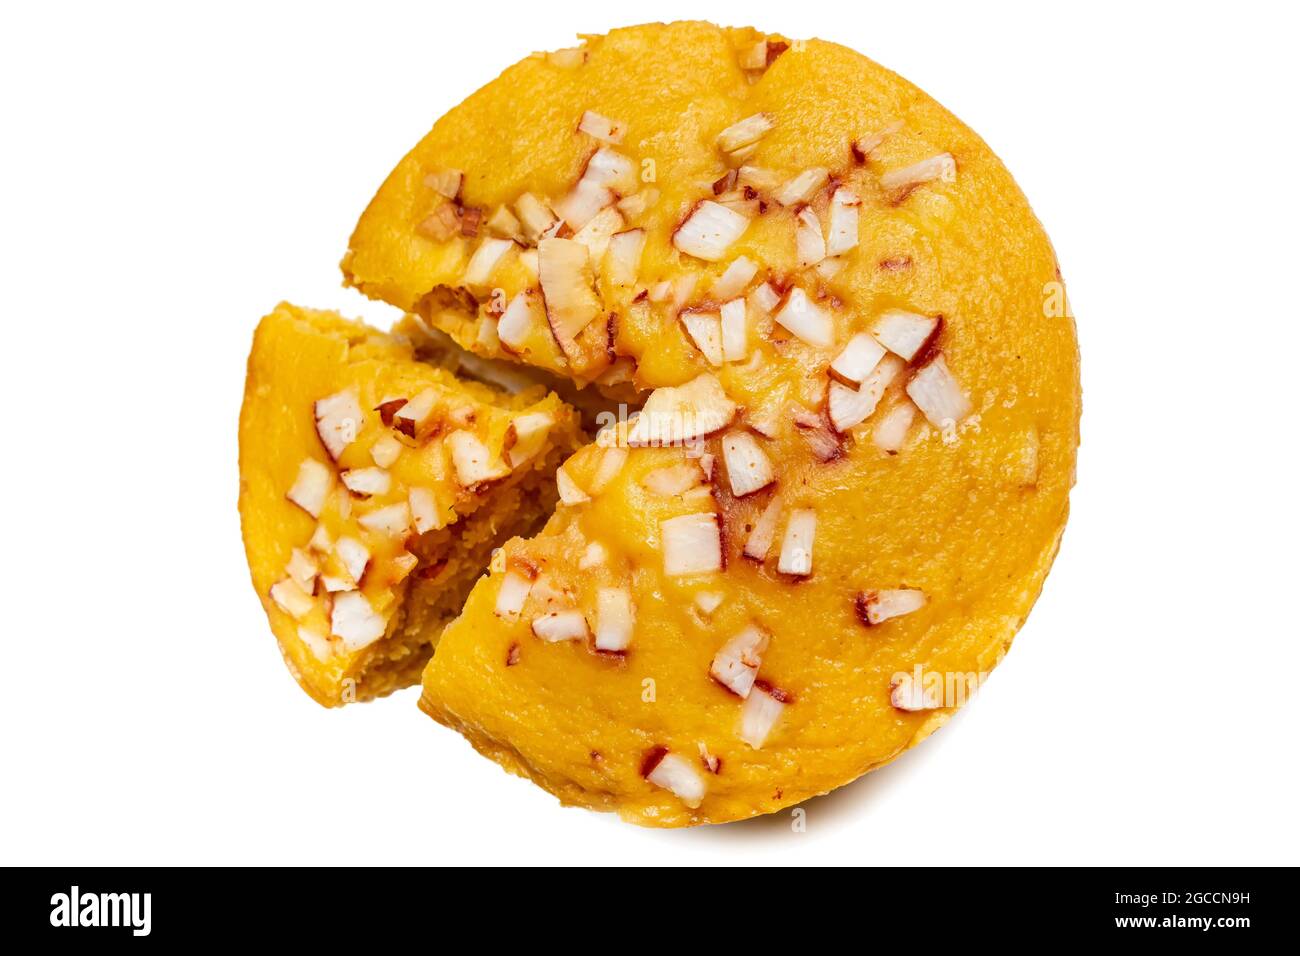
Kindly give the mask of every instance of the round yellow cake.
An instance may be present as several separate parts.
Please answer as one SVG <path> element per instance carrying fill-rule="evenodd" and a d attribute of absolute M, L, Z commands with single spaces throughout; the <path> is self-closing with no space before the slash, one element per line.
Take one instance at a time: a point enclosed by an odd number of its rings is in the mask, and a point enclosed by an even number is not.
<path fill-rule="evenodd" d="M 632 27 L 519 62 L 445 116 L 393 171 L 359 222 L 343 265 L 347 281 L 481 356 L 529 364 L 608 393 L 633 392 L 645 406 L 569 458 L 556 475 L 560 505 L 539 536 L 510 540 L 448 628 L 424 674 L 421 707 L 487 755 L 572 804 L 616 812 L 636 823 L 665 827 L 731 821 L 778 810 L 844 784 L 892 759 L 940 727 L 999 660 L 1036 599 L 1060 542 L 1074 476 L 1080 406 L 1078 345 L 1051 245 L 1010 174 L 974 133 L 910 83 L 843 46 L 690 22 Z"/>

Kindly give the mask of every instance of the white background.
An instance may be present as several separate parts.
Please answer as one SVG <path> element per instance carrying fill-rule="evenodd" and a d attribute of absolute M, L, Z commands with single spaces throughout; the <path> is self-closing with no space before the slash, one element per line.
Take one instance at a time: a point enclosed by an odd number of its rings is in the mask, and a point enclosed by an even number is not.
<path fill-rule="evenodd" d="M 1295 26 L 1282 4 L 1048 4 L 731 2 L 300 4 L 9 6 L 0 33 L 0 255 L 5 419 L 0 708 L 0 861 L 14 863 L 869 863 L 1300 863 L 1295 812 L 1300 630 L 1296 625 L 1297 173 Z M 416 712 L 414 689 L 373 704 L 326 712 L 299 691 L 282 665 L 247 577 L 237 521 L 236 419 L 254 322 L 282 298 L 390 323 L 393 311 L 342 289 L 337 264 L 355 219 L 390 168 L 442 112 L 529 51 L 571 45 L 575 32 L 688 16 L 840 41 L 903 73 L 978 130 L 1015 174 L 1055 242 L 1078 320 L 1084 367 L 1084 438 L 1069 530 L 1043 596 L 1010 656 L 978 698 L 929 743 L 866 779 L 807 805 L 807 833 L 792 833 L 788 815 L 719 828 L 658 833 L 558 804 Z"/>

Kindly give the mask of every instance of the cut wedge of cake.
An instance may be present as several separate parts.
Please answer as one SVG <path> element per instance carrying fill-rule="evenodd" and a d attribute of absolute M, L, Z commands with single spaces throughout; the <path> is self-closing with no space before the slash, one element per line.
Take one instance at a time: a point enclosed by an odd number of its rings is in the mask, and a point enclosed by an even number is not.
<path fill-rule="evenodd" d="M 416 360 L 410 343 L 332 314 L 282 304 L 260 322 L 252 344 L 240 427 L 240 508 L 245 546 L 253 580 L 290 671 L 313 698 L 326 705 L 369 699 L 416 682 L 445 624 L 459 612 L 466 594 L 487 566 L 493 549 L 512 535 L 529 533 L 545 522 L 556 501 L 553 474 L 558 463 L 579 444 L 581 432 L 574 412 L 539 385 L 513 395 L 477 382 L 458 381 L 450 372 Z"/>

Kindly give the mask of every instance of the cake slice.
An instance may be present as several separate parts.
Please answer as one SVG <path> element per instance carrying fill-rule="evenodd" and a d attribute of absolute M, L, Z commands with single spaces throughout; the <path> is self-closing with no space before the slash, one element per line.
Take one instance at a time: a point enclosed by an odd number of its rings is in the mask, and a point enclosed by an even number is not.
<path fill-rule="evenodd" d="M 555 506 L 555 468 L 583 439 L 575 412 L 540 385 L 512 394 L 479 382 L 459 381 L 450 371 L 416 360 L 411 343 L 333 314 L 281 304 L 258 325 L 250 355 L 240 426 L 240 509 L 245 546 L 254 584 L 291 673 L 314 699 L 327 706 L 376 697 L 416 682 L 446 623 L 459 613 L 466 595 L 489 563 L 493 549 L 509 537 L 540 528 Z"/>

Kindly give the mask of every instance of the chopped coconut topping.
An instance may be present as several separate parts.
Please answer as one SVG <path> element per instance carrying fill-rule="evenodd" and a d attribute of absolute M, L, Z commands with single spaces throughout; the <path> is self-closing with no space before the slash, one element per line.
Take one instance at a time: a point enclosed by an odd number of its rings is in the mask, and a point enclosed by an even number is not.
<path fill-rule="evenodd" d="M 571 506 L 584 503 L 591 500 L 589 495 L 579 487 L 563 466 L 556 470 L 555 476 L 559 498 L 562 504 Z"/>
<path fill-rule="evenodd" d="M 308 625 L 300 625 L 297 632 L 300 639 L 318 660 L 325 661 L 333 655 L 333 647 L 327 634 L 319 628 Z"/>
<path fill-rule="evenodd" d="M 710 364 L 716 367 L 723 363 L 723 352 L 720 316 L 717 311 L 685 310 L 679 314 L 679 318 L 689 338 L 704 356 Z"/>
<path fill-rule="evenodd" d="M 443 524 L 440 520 L 435 497 L 430 489 L 422 487 L 411 487 L 408 493 L 408 502 L 416 531 L 420 534 L 441 528 Z"/>
<path fill-rule="evenodd" d="M 717 141 L 719 148 L 725 153 L 734 153 L 756 143 L 772 129 L 774 124 L 771 118 L 765 114 L 760 113 L 745 118 L 723 130 L 718 136 Z"/>
<path fill-rule="evenodd" d="M 680 755 L 662 751 L 657 760 L 647 761 L 647 765 L 643 767 L 643 773 L 651 784 L 670 791 L 675 795 L 688 807 L 694 809 L 701 804 L 706 793 L 705 782 L 691 761 Z"/>
<path fill-rule="evenodd" d="M 507 253 L 516 248 L 515 243 L 509 239 L 488 237 L 482 240 L 469 261 L 463 279 L 464 285 L 480 287 L 486 286 Z"/>
<path fill-rule="evenodd" d="M 621 143 L 626 133 L 627 124 L 611 119 L 589 110 L 584 112 L 578 126 L 578 130 L 606 143 L 614 145 Z"/>
<path fill-rule="evenodd" d="M 494 608 L 494 613 L 498 616 L 511 621 L 517 620 L 532 587 L 532 582 L 511 569 L 503 575 Z"/>
<path fill-rule="evenodd" d="M 830 376 L 838 382 L 856 389 L 876 367 L 886 353 L 885 348 L 868 333 L 862 332 L 854 335 L 831 364 L 829 371 Z"/>
<path fill-rule="evenodd" d="M 838 187 L 832 197 L 829 213 L 829 227 L 826 245 L 826 255 L 837 256 L 849 251 L 858 245 L 859 211 L 860 199 L 854 191 L 845 187 Z"/>
<path fill-rule="evenodd" d="M 957 173 L 956 160 L 948 153 L 942 153 L 903 168 L 886 172 L 880 179 L 881 187 L 888 191 L 911 188 L 923 184 L 935 181 L 950 183 L 955 181 Z"/>
<path fill-rule="evenodd" d="M 740 294 L 748 285 L 757 273 L 758 265 L 743 255 L 735 259 L 712 285 L 710 289 L 710 295 L 716 299 L 723 300 L 730 299 Z"/>
<path fill-rule="evenodd" d="M 872 332 L 875 338 L 888 349 L 909 362 L 926 348 L 941 327 L 941 319 L 896 309 L 883 312 L 875 322 Z"/>
<path fill-rule="evenodd" d="M 606 549 L 598 542 L 593 541 L 588 544 L 579 562 L 579 570 L 587 570 L 604 565 L 608 557 Z"/>
<path fill-rule="evenodd" d="M 547 319 L 557 342 L 566 355 L 573 356 L 576 350 L 576 337 L 594 320 L 602 314 L 602 305 L 593 288 L 594 278 L 587 248 L 576 241 L 556 238 L 543 239 L 539 246 L 539 272 Z"/>
<path fill-rule="evenodd" d="M 331 633 L 341 639 L 347 652 L 354 652 L 372 644 L 384 635 L 386 627 L 384 619 L 376 613 L 366 596 L 358 591 L 345 591 L 334 596 L 331 617 Z"/>
<path fill-rule="evenodd" d="M 710 373 L 704 373 L 684 385 L 657 388 L 651 394 L 627 435 L 627 444 L 634 446 L 645 445 L 675 445 L 719 431 L 732 421 L 737 407 L 727 396 L 717 378 Z"/>
<path fill-rule="evenodd" d="M 532 290 L 524 290 L 514 296 L 498 323 L 497 330 L 499 341 L 509 349 L 518 350 L 522 349 L 529 335 L 540 317 L 538 295 Z"/>
<path fill-rule="evenodd" d="M 493 460 L 490 450 L 478 437 L 471 432 L 459 430 L 448 434 L 446 441 L 450 451 L 458 482 L 464 487 L 471 488 L 503 477 L 511 471 L 503 462 Z"/>
<path fill-rule="evenodd" d="M 556 610 L 544 614 L 533 620 L 531 627 L 534 634 L 544 640 L 552 643 L 573 640 L 586 640 L 590 633 L 585 618 L 579 610 Z"/>
<path fill-rule="evenodd" d="M 774 194 L 773 198 L 780 204 L 788 207 L 808 202 L 828 181 L 829 173 L 825 168 L 815 167 L 800 173 L 782 185 Z"/>
<path fill-rule="evenodd" d="M 343 483 L 351 492 L 360 496 L 369 496 L 387 493 L 391 486 L 391 480 L 388 472 L 382 468 L 374 467 L 344 470 L 340 476 Z"/>
<path fill-rule="evenodd" d="M 789 697 L 784 691 L 761 682 L 755 682 L 752 692 L 748 695 L 742 707 L 740 737 L 754 749 L 760 749 L 766 741 L 789 701 Z"/>
<path fill-rule="evenodd" d="M 286 565 L 286 574 L 307 594 L 312 594 L 315 589 L 315 580 L 319 572 L 319 567 L 315 559 L 306 551 L 300 548 L 292 548 L 290 560 Z"/>
<path fill-rule="evenodd" d="M 642 485 L 655 494 L 665 497 L 676 497 L 699 485 L 701 477 L 700 469 L 692 463 L 685 462 L 656 469 L 646 474 L 641 481 Z"/>
<path fill-rule="evenodd" d="M 300 465 L 296 479 L 286 496 L 314 518 L 319 518 L 332 484 L 332 473 L 327 466 L 313 459 L 305 459 Z"/>
<path fill-rule="evenodd" d="M 597 263 L 603 258 L 613 236 L 625 226 L 622 214 L 615 208 L 609 207 L 599 212 L 591 219 L 573 236 L 573 240 L 587 247 L 591 263 Z"/>
<path fill-rule="evenodd" d="M 885 589 L 860 592 L 856 597 L 855 606 L 860 620 L 869 626 L 879 624 L 887 620 L 914 612 L 924 606 L 926 599 L 922 591 L 915 589 Z"/>
<path fill-rule="evenodd" d="M 600 588 L 597 593 L 597 621 L 595 637 L 595 646 L 597 650 L 609 652 L 625 652 L 632 640 L 634 617 L 630 592 L 625 588 Z"/>
<path fill-rule="evenodd" d="M 437 394 L 431 389 L 425 389 L 401 406 L 393 416 L 394 427 L 403 433 L 413 437 L 432 416 L 437 400 Z"/>
<path fill-rule="evenodd" d="M 827 250 L 820 223 L 816 214 L 811 207 L 806 206 L 797 214 L 795 231 L 797 260 L 800 268 L 805 268 L 818 264 L 825 258 Z"/>
<path fill-rule="evenodd" d="M 769 635 L 758 627 L 750 625 L 727 641 L 717 652 L 710 667 L 710 675 L 720 684 L 741 698 L 748 698 L 761 665 L 762 657 L 769 643 Z"/>
<path fill-rule="evenodd" d="M 897 454 L 902 448 L 915 417 L 916 407 L 909 401 L 903 401 L 884 414 L 876 424 L 872 432 L 872 441 L 880 449 L 889 454 Z"/>
<path fill-rule="evenodd" d="M 370 550 L 359 540 L 350 536 L 340 536 L 334 550 L 353 584 L 359 584 L 364 577 L 371 558 Z"/>
<path fill-rule="evenodd" d="M 962 421 L 971 411 L 971 403 L 948 369 L 943 356 L 939 355 L 915 373 L 906 388 L 907 394 L 932 424 L 939 429 L 948 428 Z"/>
<path fill-rule="evenodd" d="M 524 193 L 515 201 L 515 209 L 521 225 L 524 237 L 529 244 L 536 244 L 557 225 L 558 219 L 546 203 L 531 193 Z"/>
<path fill-rule="evenodd" d="M 629 451 L 626 447 L 614 446 L 605 449 L 595 473 L 590 480 L 588 486 L 589 495 L 597 495 L 604 491 L 608 484 L 615 479 L 624 466 L 629 456 Z"/>
<path fill-rule="evenodd" d="M 733 495 L 738 498 L 748 495 L 775 481 L 775 474 L 771 461 L 756 439 L 747 432 L 737 431 L 725 435 L 722 440 L 723 455 Z"/>
<path fill-rule="evenodd" d="M 816 513 L 810 509 L 796 509 L 790 513 L 778 561 L 778 571 L 789 575 L 806 576 L 811 574 L 813 547 L 816 529 Z"/>
<path fill-rule="evenodd" d="M 704 200 L 697 205 L 690 215 L 675 231 L 672 238 L 673 245 L 681 251 L 706 261 L 718 261 L 724 257 L 729 247 L 743 235 L 749 224 L 749 219 L 740 213 L 711 200 Z"/>
<path fill-rule="evenodd" d="M 706 616 L 711 615 L 720 607 L 724 599 L 724 595 L 718 592 L 699 592 L 695 598 L 695 603 L 698 610 Z"/>
<path fill-rule="evenodd" d="M 782 509 L 782 502 L 779 495 L 774 495 L 757 520 L 746 542 L 743 552 L 746 557 L 761 562 L 765 560 L 774 540 Z"/>
<path fill-rule="evenodd" d="M 314 602 L 311 596 L 291 578 L 285 578 L 272 585 L 270 589 L 270 597 L 280 608 L 296 619 L 301 619 L 311 612 L 314 607 Z"/>
<path fill-rule="evenodd" d="M 942 706 L 940 686 L 927 687 L 924 679 L 918 682 L 912 674 L 904 672 L 895 676 L 890 685 L 890 702 L 896 709 L 913 712 L 937 709 Z"/>
<path fill-rule="evenodd" d="M 314 406 L 316 430 L 331 457 L 337 462 L 343 451 L 356 439 L 363 424 L 363 414 L 354 388 L 350 388 L 336 394 L 317 401 Z"/>
<path fill-rule="evenodd" d="M 450 200 L 456 200 L 460 193 L 463 183 L 464 176 L 462 171 L 454 169 L 434 170 L 424 177 L 424 184 L 437 193 Z"/>
<path fill-rule="evenodd" d="M 371 457 L 377 466 L 386 469 L 392 466 L 401 454 L 402 444 L 390 434 L 384 434 L 371 446 Z"/>
<path fill-rule="evenodd" d="M 721 308 L 720 317 L 721 346 L 723 360 L 728 362 L 745 360 L 748 352 L 747 310 L 746 299 L 736 298 L 724 303 Z"/>
<path fill-rule="evenodd" d="M 904 362 L 895 356 L 888 355 L 881 359 L 856 389 L 842 385 L 837 381 L 831 381 L 828 391 L 828 414 L 834 428 L 841 433 L 846 431 L 868 418 L 875 410 L 887 387 L 904 369 Z"/>
<path fill-rule="evenodd" d="M 717 515 L 711 511 L 684 515 L 659 522 L 662 535 L 665 573 L 670 576 L 681 576 L 720 571 L 723 565 L 720 532 Z"/>
<path fill-rule="evenodd" d="M 834 334 L 834 324 L 832 315 L 810 300 L 802 288 L 796 287 L 790 290 L 785 302 L 774 316 L 775 321 L 806 343 L 815 347 L 828 347 L 833 344 Z"/>
<path fill-rule="evenodd" d="M 361 526 L 369 530 L 392 537 L 399 537 L 404 535 L 408 532 L 410 525 L 410 513 L 408 504 L 404 501 L 377 510 L 364 515 L 358 519 Z"/>
<path fill-rule="evenodd" d="M 604 261 L 605 274 L 611 284 L 618 287 L 629 287 L 635 284 L 646 239 L 646 232 L 639 228 L 616 234 L 610 237 Z"/>

